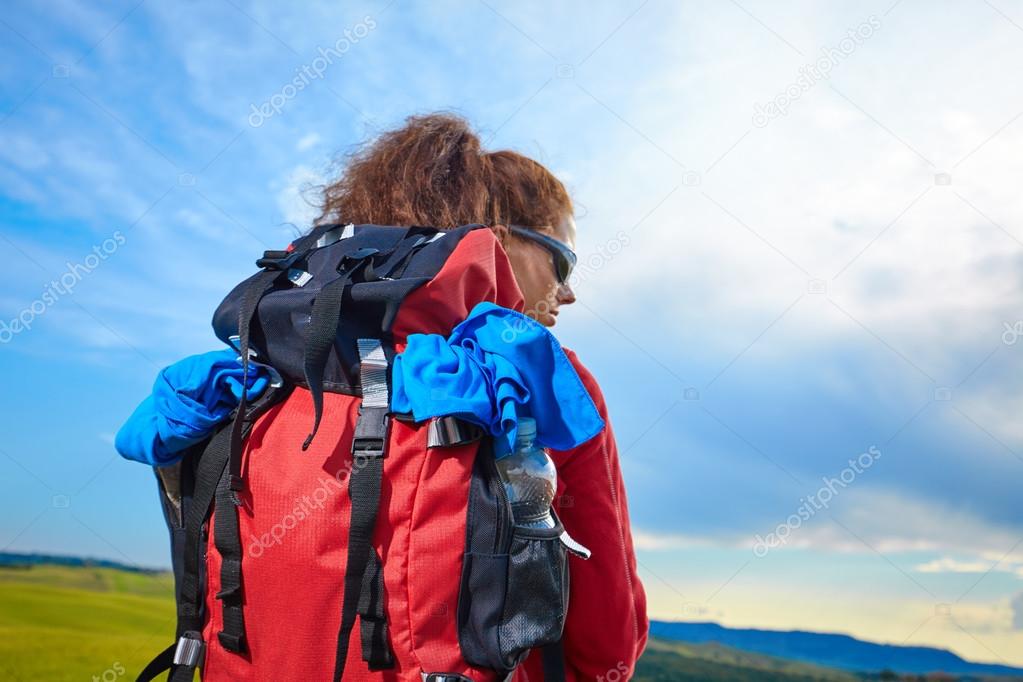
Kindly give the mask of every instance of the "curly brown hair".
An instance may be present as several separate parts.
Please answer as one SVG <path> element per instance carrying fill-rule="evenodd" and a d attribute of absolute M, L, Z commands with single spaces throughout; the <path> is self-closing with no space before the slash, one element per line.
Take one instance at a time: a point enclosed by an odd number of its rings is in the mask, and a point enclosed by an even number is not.
<path fill-rule="evenodd" d="M 514 151 L 485 151 L 478 136 L 465 119 L 448 112 L 408 117 L 404 126 L 384 133 L 374 140 L 359 147 L 342 161 L 339 179 L 323 187 L 318 224 L 329 222 L 349 222 L 362 224 L 434 226 L 447 229 L 467 224 L 503 225 L 516 224 L 534 227 L 552 226 L 573 212 L 572 202 L 563 184 L 543 165 Z"/>

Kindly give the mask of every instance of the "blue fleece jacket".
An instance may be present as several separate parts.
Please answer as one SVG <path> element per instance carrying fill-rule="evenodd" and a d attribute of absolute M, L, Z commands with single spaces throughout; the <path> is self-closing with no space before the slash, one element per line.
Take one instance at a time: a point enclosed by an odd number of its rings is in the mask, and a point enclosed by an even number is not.
<path fill-rule="evenodd" d="M 449 338 L 434 334 L 409 334 L 405 350 L 395 357 L 392 372 L 392 411 L 412 414 L 416 421 L 443 415 L 454 415 L 482 426 L 497 438 L 496 454 L 500 457 L 513 451 L 518 418 L 526 416 L 536 419 L 537 442 L 544 446 L 560 450 L 570 449 L 594 436 L 603 429 L 604 423 L 583 383 L 555 337 L 542 325 L 522 313 L 490 303 L 480 303 L 474 307 L 467 318 L 454 328 Z"/>
<path fill-rule="evenodd" d="M 184 450 L 210 436 L 240 402 L 242 387 L 242 366 L 236 350 L 221 350 L 187 357 L 163 369 L 155 381 L 152 394 L 143 401 L 117 433 L 114 446 L 123 457 L 156 466 L 167 466 L 179 460 Z M 265 369 L 250 363 L 247 385 L 247 400 L 254 400 L 265 390 L 269 380 Z"/>

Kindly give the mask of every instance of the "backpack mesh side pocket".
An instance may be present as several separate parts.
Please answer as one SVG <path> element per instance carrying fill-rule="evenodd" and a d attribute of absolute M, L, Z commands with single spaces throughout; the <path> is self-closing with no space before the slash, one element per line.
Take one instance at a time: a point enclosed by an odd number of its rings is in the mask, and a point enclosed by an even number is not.
<path fill-rule="evenodd" d="M 489 441 L 485 440 L 477 454 L 470 488 L 466 534 L 466 551 L 463 560 L 457 619 L 459 642 L 463 656 L 468 663 L 506 673 L 514 670 L 525 658 L 531 649 L 558 641 L 561 637 L 567 611 L 569 582 L 566 550 L 560 538 L 563 528 L 559 519 L 553 529 L 537 529 L 514 526 L 511 508 L 495 465 Z"/>

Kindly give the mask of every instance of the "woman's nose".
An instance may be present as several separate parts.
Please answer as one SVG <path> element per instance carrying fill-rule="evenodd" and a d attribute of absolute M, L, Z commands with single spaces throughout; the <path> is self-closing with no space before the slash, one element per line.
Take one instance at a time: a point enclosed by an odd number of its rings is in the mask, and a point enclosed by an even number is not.
<path fill-rule="evenodd" d="M 576 296 L 570 284 L 566 281 L 559 284 L 557 291 L 557 299 L 560 305 L 565 305 L 573 303 L 576 301 Z"/>

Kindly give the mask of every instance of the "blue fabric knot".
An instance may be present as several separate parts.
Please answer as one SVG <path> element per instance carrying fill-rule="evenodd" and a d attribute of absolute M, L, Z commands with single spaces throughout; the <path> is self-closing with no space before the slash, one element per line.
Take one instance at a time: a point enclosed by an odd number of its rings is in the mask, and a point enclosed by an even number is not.
<path fill-rule="evenodd" d="M 187 357 L 163 369 L 155 381 L 152 394 L 141 403 L 117 433 L 114 446 L 123 457 L 156 466 L 166 466 L 179 460 L 184 450 L 210 436 L 238 405 L 241 399 L 243 371 L 237 351 L 221 350 Z M 247 400 L 253 400 L 263 393 L 269 382 L 267 370 L 250 362 L 247 385 Z"/>
<path fill-rule="evenodd" d="M 513 451 L 519 417 L 532 417 L 537 423 L 537 443 L 556 450 L 568 450 L 588 440 L 604 429 L 604 422 L 576 371 L 557 340 L 545 327 L 526 315 L 486 301 L 476 305 L 467 318 L 453 329 L 449 338 L 434 334 L 409 334 L 405 350 L 395 357 L 393 365 L 391 407 L 394 412 L 411 413 L 417 421 L 439 416 L 452 415 L 480 425 L 496 438 L 496 453 L 500 457 Z"/>

